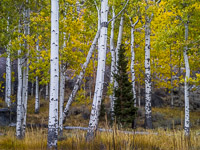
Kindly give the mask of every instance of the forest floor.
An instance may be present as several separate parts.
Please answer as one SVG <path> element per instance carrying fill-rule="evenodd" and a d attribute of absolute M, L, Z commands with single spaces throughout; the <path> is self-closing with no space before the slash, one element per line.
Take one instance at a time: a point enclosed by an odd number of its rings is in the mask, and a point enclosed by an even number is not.
<path fill-rule="evenodd" d="M 59 138 L 58 147 L 59 150 L 101 150 L 113 149 L 118 150 L 118 149 L 123 150 L 136 149 L 141 150 L 145 149 L 150 150 L 160 149 L 165 150 L 172 149 L 179 150 L 188 150 L 192 149 L 196 150 L 200 149 L 200 111 L 190 112 L 191 126 L 191 136 L 185 139 L 183 130 L 184 118 L 184 108 L 175 108 L 163 107 L 161 108 L 152 108 L 152 117 L 154 129 L 152 130 L 146 130 L 143 128 L 144 120 L 144 108 L 139 108 L 138 112 L 137 123 L 137 127 L 135 131 L 147 132 L 150 134 L 133 135 L 135 134 L 128 134 L 120 132 L 122 130 L 134 131 L 129 128 L 122 128 L 115 125 L 111 127 L 109 123 L 109 114 L 102 114 L 100 119 L 99 126 L 101 128 L 108 129 L 113 128 L 112 132 L 98 132 L 95 139 L 89 143 L 85 142 L 86 131 L 74 130 L 64 130 L 63 136 Z M 48 108 L 48 101 L 42 99 L 40 105 L 40 113 L 35 115 L 34 111 L 34 98 L 29 100 L 28 105 L 27 121 L 28 127 L 26 133 L 26 137 L 22 140 L 17 140 L 15 137 L 15 127 L 0 127 L 0 150 L 9 149 L 17 149 L 21 150 L 24 149 L 31 150 L 46 149 L 47 139 Z M 88 126 L 90 110 L 89 106 L 90 104 L 83 103 L 81 104 L 77 103 L 72 105 L 70 116 L 67 120 L 64 126 L 79 126 L 86 127 Z M 109 105 L 105 100 L 105 107 L 106 113 Z"/>

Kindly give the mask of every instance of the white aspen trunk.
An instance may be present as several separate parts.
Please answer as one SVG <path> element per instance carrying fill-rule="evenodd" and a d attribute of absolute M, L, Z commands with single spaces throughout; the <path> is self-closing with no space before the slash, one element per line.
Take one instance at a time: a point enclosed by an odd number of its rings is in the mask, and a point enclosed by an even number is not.
<path fill-rule="evenodd" d="M 36 77 L 36 81 L 35 94 L 35 113 L 39 113 L 40 105 L 39 92 L 39 80 L 37 75 Z M 39 51 L 39 38 L 36 43 L 36 50 L 38 54 Z M 39 60 L 39 56 L 37 59 Z"/>
<path fill-rule="evenodd" d="M 121 17 L 119 29 L 118 37 L 116 49 L 115 51 L 116 55 L 115 54 L 116 60 L 116 66 L 114 67 L 118 66 L 118 58 L 119 60 L 118 55 L 120 49 L 122 38 L 123 30 L 124 18 L 123 14 L 124 16 L 124 12 L 123 12 Z M 117 68 L 115 68 L 116 72 L 117 75 L 118 73 L 118 72 Z"/>
<path fill-rule="evenodd" d="M 39 108 L 40 105 L 39 96 L 39 80 L 37 75 L 36 77 L 36 82 L 35 95 L 35 113 L 39 113 L 40 106 Z"/>
<path fill-rule="evenodd" d="M 45 100 L 47 100 L 49 96 L 49 84 L 47 82 L 46 86 L 45 91 L 46 89 L 45 96 Z"/>
<path fill-rule="evenodd" d="M 23 85 L 22 102 L 23 115 L 22 118 L 23 116 L 22 129 L 22 134 L 23 138 L 25 136 L 26 122 L 27 107 L 28 93 L 28 78 L 29 74 L 28 76 L 29 68 L 28 61 L 29 51 L 29 47 L 26 41 L 25 42 L 25 49 L 27 49 L 27 54 L 25 55 L 24 62 L 23 79 Z M 24 32 L 26 36 L 30 34 L 29 23 L 30 11 L 29 7 L 27 10 L 26 8 L 25 15 L 25 27 Z M 26 0 L 27 5 L 29 2 L 30 1 Z"/>
<path fill-rule="evenodd" d="M 150 61 L 150 33 L 151 35 L 150 26 L 150 18 L 147 16 L 145 16 L 145 127 L 149 129 L 153 128 L 152 127 L 152 119 L 151 102 L 151 92 L 152 94 L 151 87 L 151 78 Z M 146 9 L 147 11 L 147 6 Z"/>
<path fill-rule="evenodd" d="M 134 29 L 136 25 L 138 22 L 137 20 L 133 25 L 132 20 L 131 22 L 131 55 L 132 53 L 131 58 L 131 67 L 132 81 L 132 85 L 133 89 L 132 87 L 134 101 L 134 105 L 136 108 L 136 92 L 135 87 L 136 89 L 135 84 L 135 72 L 134 68 L 135 62 L 135 58 L 134 43 L 134 35 L 135 29 Z"/>
<path fill-rule="evenodd" d="M 11 103 L 11 97 L 10 99 L 11 95 L 11 63 L 10 54 L 10 50 L 9 45 L 10 47 L 10 41 L 9 44 L 7 47 L 7 51 L 6 66 L 6 83 L 5 96 L 5 100 L 7 107 L 10 107 Z M 7 30 L 8 32 L 9 24 L 9 17 L 8 20 Z"/>
<path fill-rule="evenodd" d="M 183 51 L 185 66 L 186 71 L 185 80 L 185 94 L 184 92 L 185 96 L 185 123 L 184 125 L 185 135 L 188 136 L 190 135 L 190 125 L 189 110 L 189 83 L 188 83 L 190 76 L 190 72 L 189 59 L 187 54 L 188 48 L 188 46 L 185 46 L 184 53 Z M 188 22 L 184 24 L 185 28 L 185 42 L 187 42 L 188 38 Z"/>
<path fill-rule="evenodd" d="M 21 55 L 21 50 L 18 50 L 18 81 L 17 96 L 17 114 L 16 129 L 16 136 L 18 139 L 22 138 L 22 67 L 20 55 Z M 21 32 L 20 29 L 21 25 L 20 24 L 20 20 L 19 23 L 19 33 Z"/>
<path fill-rule="evenodd" d="M 65 85 L 65 67 L 66 66 L 62 65 L 60 67 L 61 72 L 60 70 L 60 108 L 59 106 L 60 110 L 59 123 L 59 132 L 62 137 L 63 129 L 63 113 L 64 99 Z"/>
<path fill-rule="evenodd" d="M 6 83 L 5 96 L 5 100 L 7 107 L 10 107 L 11 103 L 11 97 L 10 99 L 11 95 L 11 65 L 10 52 L 9 48 L 7 48 L 7 52 L 6 65 Z"/>
<path fill-rule="evenodd" d="M 57 149 L 57 145 L 58 129 L 58 101 L 59 81 L 59 0 L 51 0 L 51 59 L 50 78 L 50 94 L 49 111 L 48 130 L 48 140 L 47 144 L 49 149 L 53 148 Z"/>
<path fill-rule="evenodd" d="M 83 65 L 82 70 L 79 75 L 74 87 L 71 94 L 70 95 L 68 99 L 68 101 L 65 107 L 63 114 L 63 122 L 64 122 L 69 112 L 69 109 L 75 97 L 80 86 L 82 80 L 85 73 L 85 71 L 89 63 L 92 56 L 93 51 L 94 52 L 98 38 L 100 34 L 100 30 L 98 30 L 91 46 L 87 56 L 86 61 Z"/>
<path fill-rule="evenodd" d="M 111 23 L 111 31 L 110 40 L 110 44 L 111 60 L 111 69 L 110 80 L 110 84 L 113 85 L 114 85 L 114 79 L 113 74 L 115 71 L 115 56 L 114 41 L 114 29 L 115 19 L 113 19 Z M 114 93 L 108 97 L 110 97 L 110 105 L 111 119 L 113 122 L 114 118 Z M 112 6 L 112 18 L 116 17 L 115 16 L 115 13 L 114 6 Z"/>
<path fill-rule="evenodd" d="M 140 109 L 140 106 L 141 106 L 141 85 L 140 85 L 140 80 L 138 81 L 138 105 Z M 140 77 L 140 76 L 139 76 Z M 140 79 L 140 78 L 139 79 Z"/>
<path fill-rule="evenodd" d="M 59 130 L 61 137 L 63 134 L 63 113 L 64 99 L 65 85 L 65 71 L 66 69 L 64 64 L 60 66 L 60 71 L 61 69 L 60 74 L 60 108 L 59 106 L 60 110 L 59 123 Z"/>
<path fill-rule="evenodd" d="M 90 118 L 87 135 L 86 139 L 89 140 L 93 139 L 95 131 L 97 130 L 98 125 L 98 121 L 102 98 L 103 88 L 104 81 L 105 65 L 106 57 L 107 39 L 107 32 L 108 24 L 107 20 L 108 10 L 108 0 L 102 0 L 101 3 L 101 21 L 100 38 L 99 43 L 98 60 L 97 75 L 95 89 L 92 107 Z"/>

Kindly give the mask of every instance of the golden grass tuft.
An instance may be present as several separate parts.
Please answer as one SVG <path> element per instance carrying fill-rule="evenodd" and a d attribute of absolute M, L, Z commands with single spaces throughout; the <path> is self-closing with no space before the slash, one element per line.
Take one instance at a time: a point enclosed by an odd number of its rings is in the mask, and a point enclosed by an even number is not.
<path fill-rule="evenodd" d="M 118 130 L 114 130 L 114 132 L 97 132 L 96 136 L 94 140 L 90 142 L 86 142 L 85 139 L 86 131 L 72 130 L 74 131 L 64 131 L 62 140 L 58 142 L 58 149 L 61 150 L 133 150 L 131 149 L 143 150 L 196 150 L 200 149 L 200 134 L 199 136 L 200 131 L 196 130 L 191 132 L 190 138 L 184 138 L 184 131 L 175 131 L 153 130 L 145 131 L 150 134 L 144 135 L 125 134 Z M 15 139 L 15 131 L 13 130 L 4 131 L 6 135 L 0 137 L 0 149 L 3 150 L 13 149 L 20 150 L 42 150 L 47 148 L 47 129 L 28 129 L 26 133 L 26 137 L 21 140 Z"/>

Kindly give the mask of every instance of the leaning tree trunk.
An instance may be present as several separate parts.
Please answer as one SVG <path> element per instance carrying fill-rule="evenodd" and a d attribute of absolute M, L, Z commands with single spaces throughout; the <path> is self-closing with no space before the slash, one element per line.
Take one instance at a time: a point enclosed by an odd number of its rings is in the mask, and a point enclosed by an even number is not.
<path fill-rule="evenodd" d="M 36 76 L 36 80 L 35 95 L 35 113 L 39 113 L 40 106 L 39 93 L 39 80 L 38 76 Z M 39 38 L 36 43 L 36 51 L 38 54 L 39 50 Z M 37 57 L 38 62 L 39 61 L 39 57 Z"/>
<path fill-rule="evenodd" d="M 133 24 L 131 19 L 131 55 L 132 53 L 131 58 L 131 67 L 132 81 L 132 88 L 134 101 L 134 105 L 136 108 L 136 91 L 135 87 L 136 89 L 135 84 L 135 72 L 134 68 L 135 62 L 135 58 L 134 43 L 134 35 L 135 29 L 134 29 L 136 25 L 138 22 L 138 20 Z"/>
<path fill-rule="evenodd" d="M 28 78 L 29 74 L 28 76 L 29 68 L 28 61 L 29 51 L 29 47 L 26 40 L 25 41 L 25 50 L 27 50 L 27 52 L 23 60 L 24 60 L 23 77 L 23 83 L 22 100 L 22 111 L 23 115 L 22 116 L 23 120 L 22 125 L 22 134 L 23 138 L 25 136 L 26 122 L 27 108 L 28 92 Z M 25 35 L 26 36 L 30 34 L 29 22 L 30 14 L 30 10 L 28 7 L 25 11 L 25 19 L 24 24 L 25 22 L 25 27 L 24 31 Z M 26 0 L 27 5 L 29 2 L 30 1 Z"/>
<path fill-rule="evenodd" d="M 150 26 L 150 22 L 151 22 L 149 17 L 146 14 L 145 19 L 145 127 L 149 129 L 153 128 L 152 127 L 152 118 L 151 101 L 151 95 L 152 91 L 151 86 L 151 78 L 150 61 L 150 33 L 151 35 Z M 146 12 L 148 8 L 149 7 L 146 7 Z"/>
<path fill-rule="evenodd" d="M 112 20 L 111 25 L 111 30 L 110 43 L 111 59 L 111 69 L 110 80 L 110 84 L 113 85 L 114 83 L 114 78 L 113 74 L 115 71 L 115 62 L 116 64 L 115 60 L 115 56 L 114 41 L 114 29 L 115 19 Z M 111 118 L 112 122 L 114 119 L 114 92 L 111 96 L 110 94 L 110 106 Z M 115 13 L 114 6 L 112 6 L 112 16 L 113 18 L 115 17 Z"/>
<path fill-rule="evenodd" d="M 47 100 L 49 96 L 49 83 L 47 83 L 45 89 L 45 100 Z"/>
<path fill-rule="evenodd" d="M 21 50 L 19 48 L 18 53 L 18 81 L 17 96 L 17 113 L 16 128 L 16 136 L 19 140 L 20 139 L 22 138 L 22 66 L 21 61 L 22 61 L 20 57 L 21 54 Z M 21 28 L 20 21 L 19 22 L 19 33 L 21 32 L 20 29 Z M 20 46 L 21 48 L 21 45 Z"/>
<path fill-rule="evenodd" d="M 98 30 L 91 46 L 87 56 L 86 61 L 83 65 L 82 70 L 79 75 L 74 87 L 71 94 L 70 95 L 68 99 L 68 101 L 64 110 L 63 115 L 63 122 L 64 122 L 69 112 L 69 109 L 73 101 L 80 86 L 82 80 L 85 73 L 85 71 L 90 61 L 90 59 L 92 56 L 92 54 L 95 49 L 98 38 L 100 34 L 100 30 Z"/>
<path fill-rule="evenodd" d="M 186 69 L 185 82 L 184 89 L 185 87 L 185 94 L 184 92 L 185 96 L 185 123 L 184 127 L 185 131 L 185 135 L 188 136 L 190 135 L 190 126 L 189 111 L 189 83 L 188 83 L 190 76 L 190 72 L 189 59 L 187 54 L 188 48 L 188 47 L 186 44 L 184 51 L 183 56 L 184 54 L 185 69 Z M 184 24 L 185 28 L 185 41 L 187 44 L 188 36 L 188 22 Z"/>
<path fill-rule="evenodd" d="M 108 0 L 102 0 L 101 3 L 101 24 L 99 45 L 98 58 L 98 62 L 97 73 L 95 89 L 92 107 L 90 118 L 87 135 L 86 139 L 89 140 L 91 140 L 94 136 L 94 134 L 97 129 L 98 123 L 98 119 L 101 105 L 103 89 L 104 80 L 105 66 L 106 57 L 107 39 L 107 32 L 108 24 L 107 20 L 108 10 Z"/>
<path fill-rule="evenodd" d="M 51 59 L 50 78 L 50 92 L 49 111 L 48 130 L 48 140 L 47 144 L 49 149 L 53 148 L 57 149 L 57 145 L 58 129 L 58 101 L 59 81 L 59 0 L 51 0 Z"/>

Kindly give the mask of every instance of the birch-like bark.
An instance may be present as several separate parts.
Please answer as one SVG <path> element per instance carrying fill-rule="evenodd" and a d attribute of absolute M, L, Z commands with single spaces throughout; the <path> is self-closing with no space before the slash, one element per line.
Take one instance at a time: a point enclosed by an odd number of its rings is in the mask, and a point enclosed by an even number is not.
<path fill-rule="evenodd" d="M 10 107 L 11 103 L 11 98 L 10 100 L 11 92 L 11 63 L 10 54 L 10 50 L 9 45 L 10 47 L 10 40 L 6 50 L 7 54 L 6 63 L 6 81 L 5 96 L 5 100 L 7 107 Z M 8 16 L 7 27 L 7 32 L 9 32 L 9 18 Z"/>
<path fill-rule="evenodd" d="M 63 131 L 63 113 L 64 99 L 65 85 L 65 65 L 64 67 L 63 62 L 60 66 L 60 71 L 61 69 L 60 74 L 60 104 L 59 102 L 60 106 L 59 108 L 60 108 L 59 124 L 59 133 L 62 137 Z"/>
<path fill-rule="evenodd" d="M 22 129 L 22 134 L 23 138 L 25 136 L 26 122 L 27 108 L 28 92 L 28 78 L 29 74 L 28 76 L 29 68 L 28 60 L 29 52 L 29 44 L 28 46 L 27 41 L 25 41 L 25 49 L 27 50 L 27 54 L 25 56 L 24 61 L 23 78 L 23 83 L 22 100 L 22 110 L 23 108 L 22 112 L 23 114 L 22 118 L 23 116 Z M 25 19 L 24 24 L 25 22 L 25 27 L 24 32 L 26 36 L 30 34 L 29 20 L 30 16 L 30 10 L 28 7 L 25 11 Z M 27 5 L 29 2 L 30 1 L 26 0 Z"/>
<path fill-rule="evenodd" d="M 150 25 L 151 21 L 148 15 L 146 13 L 145 20 L 145 127 L 149 129 L 153 128 L 152 127 L 152 118 L 151 101 L 151 95 L 152 91 L 151 86 L 151 78 L 150 61 L 150 33 L 151 35 Z M 147 5 L 145 9 L 147 13 L 148 6 L 149 8 L 147 0 L 146 1 Z"/>
<path fill-rule="evenodd" d="M 63 122 L 64 122 L 69 112 L 69 109 L 75 97 L 80 86 L 82 80 L 85 73 L 85 71 L 89 63 L 96 46 L 96 44 L 98 40 L 98 38 L 100 34 L 100 30 L 98 30 L 91 46 L 87 56 L 86 61 L 83 65 L 82 70 L 79 75 L 74 87 L 71 94 L 70 95 L 68 99 L 68 101 L 65 107 L 63 114 Z"/>
<path fill-rule="evenodd" d="M 119 60 L 118 55 L 121 45 L 123 31 L 124 17 L 124 13 L 123 11 L 120 21 L 120 23 L 118 35 L 117 45 L 115 51 L 116 64 L 115 69 L 116 72 L 114 73 L 118 74 L 118 71 L 116 66 L 118 66 L 118 58 Z"/>
<path fill-rule="evenodd" d="M 59 81 L 59 0 L 51 0 L 51 59 L 50 78 L 50 92 L 49 111 L 48 130 L 48 140 L 47 144 L 49 149 L 53 148 L 57 149 L 57 145 L 58 129 L 58 101 Z"/>
<path fill-rule="evenodd" d="M 135 84 L 135 72 L 134 68 L 135 62 L 135 58 L 134 43 L 134 35 L 135 29 L 134 29 L 139 20 L 138 20 L 133 24 L 131 19 L 131 55 L 132 53 L 131 58 L 131 67 L 132 81 L 132 88 L 134 101 L 134 105 L 136 108 L 136 91 L 135 87 L 136 89 Z"/>
<path fill-rule="evenodd" d="M 114 78 L 113 74 L 115 71 L 115 62 L 116 64 L 115 60 L 115 56 L 114 41 L 114 28 L 115 20 L 114 18 L 113 21 L 111 23 L 111 28 L 110 43 L 111 59 L 111 68 L 110 81 L 111 85 L 114 85 Z M 111 96 L 110 94 L 110 108 L 111 110 L 110 109 L 111 115 L 111 119 L 113 122 L 114 118 L 114 92 Z M 114 6 L 112 6 L 112 16 L 113 18 L 115 17 L 115 13 Z"/>
<path fill-rule="evenodd" d="M 21 55 L 21 51 L 19 48 L 18 53 L 18 81 L 17 96 L 17 114 L 16 129 L 16 137 L 19 139 L 23 138 L 22 137 L 22 67 L 20 55 Z M 19 33 L 21 32 L 20 29 L 21 28 L 20 21 L 19 22 Z M 21 48 L 21 45 L 20 46 Z"/>
<path fill-rule="evenodd" d="M 98 58 L 98 62 L 97 73 L 95 89 L 92 107 L 90 118 L 87 135 L 86 139 L 89 140 L 91 140 L 94 136 L 95 131 L 97 130 L 98 124 L 98 120 L 101 105 L 103 89 L 104 80 L 105 66 L 106 57 L 107 39 L 107 32 L 108 24 L 107 20 L 108 10 L 108 0 L 102 0 L 101 3 L 101 23 L 100 36 L 99 45 Z"/>
<path fill-rule="evenodd" d="M 10 49 L 9 47 L 10 43 L 7 47 L 7 51 L 5 52 L 7 52 L 6 65 L 6 83 L 5 96 L 5 100 L 7 107 L 10 107 L 11 103 L 11 97 L 10 99 L 11 95 L 11 64 L 10 53 Z"/>
<path fill-rule="evenodd" d="M 46 86 L 45 91 L 46 89 L 45 94 L 45 100 L 47 100 L 49 96 L 49 84 L 47 82 Z"/>
<path fill-rule="evenodd" d="M 39 93 L 39 81 L 38 76 L 36 76 L 36 80 L 35 95 L 35 113 L 39 113 L 40 106 Z M 39 51 L 39 38 L 36 43 L 36 50 L 38 54 Z M 37 60 L 39 60 L 39 57 L 37 57 Z"/>
<path fill-rule="evenodd" d="M 184 125 L 185 135 L 188 136 L 190 135 L 190 126 L 189 111 L 189 83 L 188 83 L 190 76 L 190 72 L 189 59 L 187 54 L 188 48 L 188 46 L 186 45 L 184 49 L 183 56 L 184 54 L 184 59 L 186 72 L 185 77 L 185 86 L 184 84 L 185 91 L 184 95 L 185 99 L 185 123 Z M 184 24 L 185 28 L 185 41 L 187 44 L 188 39 L 188 22 Z"/>
<path fill-rule="evenodd" d="M 63 112 L 64 100 L 65 84 L 65 76 L 66 64 L 63 63 L 63 61 L 61 61 L 60 70 L 60 101 L 59 105 L 60 103 L 59 111 L 60 115 L 59 116 L 59 135 L 62 136 L 63 134 Z M 67 47 L 66 46 L 65 41 L 66 43 L 65 39 L 66 41 L 66 34 L 64 31 L 63 35 L 64 33 L 64 39 L 63 48 Z M 64 15 L 65 16 L 66 16 L 65 12 Z M 66 17 L 63 18 L 66 19 Z"/>

